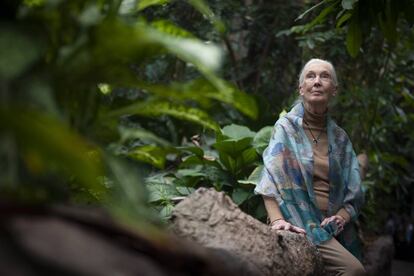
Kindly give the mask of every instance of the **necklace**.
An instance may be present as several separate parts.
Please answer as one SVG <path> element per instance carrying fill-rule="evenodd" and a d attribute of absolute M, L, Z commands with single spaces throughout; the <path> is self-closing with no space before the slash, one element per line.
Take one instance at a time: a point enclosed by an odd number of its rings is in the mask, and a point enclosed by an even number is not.
<path fill-rule="evenodd" d="M 321 130 L 316 138 L 312 131 L 310 127 L 308 122 L 307 121 L 303 119 L 304 122 L 308 128 L 311 135 L 313 139 L 313 144 L 317 145 L 320 137 L 325 129 L 326 128 L 321 129 Z"/>

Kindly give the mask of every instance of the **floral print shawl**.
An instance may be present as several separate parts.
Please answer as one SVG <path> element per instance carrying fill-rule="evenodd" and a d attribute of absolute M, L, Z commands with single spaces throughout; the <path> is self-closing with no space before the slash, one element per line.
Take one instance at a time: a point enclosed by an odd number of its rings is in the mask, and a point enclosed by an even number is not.
<path fill-rule="evenodd" d="M 263 154 L 264 167 L 260 181 L 255 189 L 255 193 L 275 198 L 279 205 L 284 218 L 292 224 L 305 229 L 309 240 L 317 245 L 332 238 L 334 234 L 334 229 L 329 227 L 322 228 L 320 224 L 323 219 L 323 215 L 317 206 L 313 185 L 313 153 L 312 146 L 304 131 L 302 125 L 304 113 L 303 103 L 297 103 L 289 113 L 279 119 L 275 124 L 269 144 Z M 327 126 L 329 161 L 329 171 L 330 189 L 327 216 L 335 215 L 342 207 L 351 215 L 351 221 L 355 221 L 359 213 L 363 200 L 359 170 L 359 165 L 351 143 L 345 131 L 336 125 L 336 124 L 328 115 Z M 358 258 L 361 258 L 360 246 L 354 223 L 348 223 L 343 231 L 337 238 L 340 243 Z"/>

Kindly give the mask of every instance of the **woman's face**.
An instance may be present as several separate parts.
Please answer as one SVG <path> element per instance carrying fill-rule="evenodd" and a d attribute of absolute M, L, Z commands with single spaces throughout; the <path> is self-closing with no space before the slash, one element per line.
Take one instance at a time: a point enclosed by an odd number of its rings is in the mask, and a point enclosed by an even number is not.
<path fill-rule="evenodd" d="M 329 64 L 319 62 L 315 62 L 310 64 L 306 69 L 304 73 L 304 78 L 303 82 L 299 87 L 299 92 L 303 99 L 304 103 L 311 104 L 309 105 L 327 106 L 330 98 L 336 94 L 336 87 L 332 80 L 332 76 Z"/>

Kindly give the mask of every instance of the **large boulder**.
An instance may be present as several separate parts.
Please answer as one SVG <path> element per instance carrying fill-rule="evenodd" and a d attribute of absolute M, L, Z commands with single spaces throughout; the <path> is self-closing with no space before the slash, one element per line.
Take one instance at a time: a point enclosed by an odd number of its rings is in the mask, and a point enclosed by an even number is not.
<path fill-rule="evenodd" d="M 363 263 L 368 275 L 377 276 L 390 276 L 392 269 L 392 261 L 394 253 L 394 246 L 393 241 L 391 236 L 380 236 L 371 243 L 367 245 L 364 251 L 364 259 Z"/>
<path fill-rule="evenodd" d="M 216 250 L 226 251 L 244 264 L 244 275 L 323 275 L 323 268 L 321 256 L 316 249 L 306 238 L 303 234 L 297 234 L 286 231 L 271 231 L 269 227 L 243 212 L 233 203 L 231 199 L 222 192 L 217 192 L 213 189 L 201 188 L 177 205 L 173 211 L 171 230 L 177 235 L 191 240 L 205 247 Z"/>

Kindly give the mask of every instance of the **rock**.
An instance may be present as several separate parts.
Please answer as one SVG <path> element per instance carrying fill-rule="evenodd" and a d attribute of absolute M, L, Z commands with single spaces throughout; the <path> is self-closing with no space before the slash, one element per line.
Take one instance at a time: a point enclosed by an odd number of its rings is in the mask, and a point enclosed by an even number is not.
<path fill-rule="evenodd" d="M 364 266 L 368 275 L 377 276 L 391 276 L 392 261 L 394 253 L 394 246 L 393 241 L 391 236 L 379 236 L 375 241 L 365 248 L 364 253 Z"/>
<path fill-rule="evenodd" d="M 213 252 L 196 244 L 185 242 L 154 228 L 144 233 L 140 233 L 116 223 L 102 210 L 96 210 L 84 207 L 78 208 L 66 206 L 62 208 L 22 208 L 14 206 L 4 208 L 0 203 L 0 275 L 101 275 L 114 275 L 133 276 L 137 275 L 160 276 L 181 275 L 220 275 L 224 276 L 235 275 L 232 268 L 227 265 L 216 265 L 226 258 L 226 252 Z M 227 260 L 232 260 L 232 256 L 227 256 Z"/>
<path fill-rule="evenodd" d="M 269 227 L 243 212 L 233 203 L 231 199 L 222 192 L 217 192 L 213 189 L 200 188 L 176 206 L 173 211 L 171 231 L 177 235 L 191 240 L 208 248 L 225 252 L 239 260 L 239 263 L 243 263 L 243 275 L 323 275 L 322 259 L 314 246 L 303 235 L 284 231 L 271 231 Z"/>

